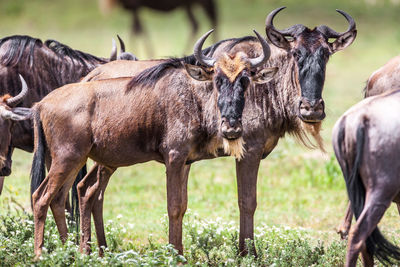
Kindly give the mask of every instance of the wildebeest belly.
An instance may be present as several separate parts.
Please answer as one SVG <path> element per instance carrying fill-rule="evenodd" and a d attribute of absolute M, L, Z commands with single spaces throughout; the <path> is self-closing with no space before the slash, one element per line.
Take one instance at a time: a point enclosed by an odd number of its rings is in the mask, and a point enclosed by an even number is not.
<path fill-rule="evenodd" d="M 162 142 L 161 127 L 157 129 L 150 127 L 134 123 L 133 121 L 132 125 L 126 125 L 124 131 L 118 128 L 114 129 L 113 128 L 105 130 L 99 135 L 94 136 L 92 148 L 89 154 L 89 157 L 96 161 L 105 165 L 116 167 L 122 166 L 126 166 L 142 162 L 153 160 L 161 161 L 162 157 L 160 151 L 160 143 Z"/>

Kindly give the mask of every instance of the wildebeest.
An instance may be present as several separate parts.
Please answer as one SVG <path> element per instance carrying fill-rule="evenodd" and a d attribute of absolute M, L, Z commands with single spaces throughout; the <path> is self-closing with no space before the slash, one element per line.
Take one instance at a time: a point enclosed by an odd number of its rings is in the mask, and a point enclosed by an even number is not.
<path fill-rule="evenodd" d="M 198 23 L 193 13 L 193 7 L 197 5 L 201 6 L 205 12 L 211 23 L 212 28 L 216 28 L 217 24 L 217 16 L 216 5 L 214 0 L 165 0 L 161 1 L 157 0 L 101 0 L 100 2 L 101 6 L 104 11 L 108 10 L 117 2 L 125 9 L 129 11 L 132 15 L 132 22 L 131 31 L 134 36 L 138 36 L 144 33 L 144 29 L 139 16 L 139 9 L 144 7 L 147 8 L 162 12 L 170 12 L 178 8 L 184 8 L 187 14 L 192 27 L 191 36 L 190 41 L 194 39 L 198 31 L 199 27 Z M 149 47 L 149 42 L 147 42 L 146 47 Z"/>
<path fill-rule="evenodd" d="M 322 100 L 322 92 L 325 75 L 325 67 L 330 55 L 350 45 L 356 37 L 356 28 L 354 20 L 346 13 L 339 11 L 349 21 L 349 27 L 347 31 L 339 34 L 326 26 L 320 26 L 312 30 L 302 25 L 296 25 L 282 31 L 276 30 L 272 23 L 274 16 L 283 8 L 279 8 L 270 13 L 266 21 L 266 31 L 271 40 L 277 47 L 271 47 L 271 58 L 263 67 L 274 66 L 279 67 L 278 78 L 273 82 L 260 85 L 247 91 L 245 99 L 246 104 L 243 113 L 243 136 L 246 152 L 241 160 L 236 162 L 240 216 L 240 225 L 239 248 L 242 253 L 246 253 L 244 240 L 248 238 L 253 239 L 253 217 L 256 207 L 256 189 L 257 173 L 260 160 L 264 158 L 274 149 L 279 139 L 287 133 L 295 135 L 306 145 L 311 145 L 306 134 L 308 132 L 317 139 L 318 145 L 322 148 L 322 142 L 319 136 L 320 122 L 324 117 L 324 104 Z M 80 205 L 88 205 L 96 209 L 102 206 L 103 197 L 100 197 L 100 203 L 93 204 L 100 194 L 104 193 L 108 180 L 98 177 L 97 183 L 94 170 L 82 181 L 80 192 Z M 244 38 L 228 40 L 205 50 L 208 55 L 223 53 L 228 51 L 233 54 L 239 51 L 243 51 L 252 56 L 260 55 L 261 47 L 252 37 L 244 37 Z M 149 69 L 144 73 L 154 73 L 156 77 L 162 77 L 170 68 L 176 68 L 173 59 L 162 64 Z M 102 75 L 109 77 L 111 69 L 104 65 L 93 79 L 101 79 Z M 90 229 L 90 213 L 82 211 L 88 207 L 81 208 L 82 216 L 87 215 L 81 221 L 87 221 Z M 99 229 L 96 218 L 102 223 L 102 219 L 94 215 L 97 234 Z M 328 42 L 328 38 L 337 38 L 333 43 Z M 85 194 L 85 188 L 93 185 L 91 189 Z M 82 227 L 82 231 L 85 233 L 86 227 Z M 290 41 L 285 38 L 290 37 Z M 95 214 L 99 214 L 97 209 Z"/>
<path fill-rule="evenodd" d="M 369 97 L 381 94 L 385 92 L 393 90 L 400 89 L 400 55 L 391 59 L 383 66 L 371 74 L 364 89 L 364 96 Z M 347 236 L 351 226 L 353 215 L 350 204 L 349 204 L 347 208 L 346 215 L 345 217 L 337 229 L 337 231 L 340 235 L 342 239 L 345 239 Z M 400 215 L 400 206 L 398 205 L 397 207 Z"/>
<path fill-rule="evenodd" d="M 35 150 L 31 176 L 33 185 L 43 180 L 32 195 L 35 226 L 35 255 L 40 256 L 43 243 L 44 224 L 49 204 L 58 203 L 57 207 L 51 206 L 63 242 L 67 236 L 63 203 L 76 174 L 89 157 L 98 163 L 103 165 L 101 178 L 106 179 L 119 167 L 154 160 L 165 164 L 167 171 L 167 194 L 169 221 L 169 240 L 179 252 L 183 253 L 182 240 L 182 221 L 187 199 L 185 173 L 189 169 L 185 164 L 202 158 L 213 157 L 221 150 L 226 154 L 239 158 L 244 154 L 241 136 L 243 131 L 241 118 L 245 102 L 245 91 L 251 88 L 250 84 L 267 82 L 277 69 L 257 69 L 270 57 L 270 49 L 266 41 L 256 32 L 263 51 L 260 56 L 251 59 L 241 52 L 230 54 L 225 53 L 216 59 L 201 55 L 201 47 L 211 31 L 200 38 L 195 46 L 195 57 L 204 67 L 181 63 L 178 59 L 175 64 L 176 68 L 168 71 L 168 75 L 159 78 L 157 72 L 144 72 L 133 78 L 120 78 L 67 85 L 51 93 L 33 107 L 33 116 L 35 124 Z M 48 175 L 44 180 L 46 154 L 51 156 L 51 163 Z M 60 197 L 54 198 L 60 190 L 65 193 Z"/>
<path fill-rule="evenodd" d="M 365 90 L 365 97 L 377 95 L 390 90 L 396 89 L 400 89 L 400 56 L 396 56 L 388 61 L 386 64 L 374 72 L 369 78 L 366 85 Z"/>
<path fill-rule="evenodd" d="M 25 98 L 28 93 L 28 88 L 26 83 L 20 74 L 19 78 L 22 86 L 21 90 L 16 96 L 12 96 L 8 94 L 6 94 L 0 97 L 0 114 L 1 118 L 0 123 L 0 129 L 11 129 L 13 123 L 17 121 L 23 121 L 29 119 L 30 115 L 29 108 L 19 107 L 15 107 Z M 4 137 L 0 139 L 0 151 L 7 151 L 8 154 L 6 156 L 0 155 L 0 166 L 3 166 L 1 170 L 2 175 L 8 175 L 11 171 L 11 159 L 10 161 L 12 151 L 11 144 L 11 135 L 7 134 L 9 132 L 5 131 L 4 133 Z M 0 194 L 2 189 L 0 186 Z"/>
<path fill-rule="evenodd" d="M 392 201 L 400 205 L 400 181 L 398 177 L 400 169 L 397 159 L 400 152 L 400 139 L 397 133 L 400 125 L 398 117 L 399 111 L 400 91 L 393 91 L 376 96 L 370 97 L 360 102 L 348 110 L 336 123 L 333 129 L 333 136 L 332 140 L 335 154 L 344 176 L 352 210 L 356 219 L 356 223 L 351 229 L 349 234 L 346 261 L 346 266 L 356 266 L 358 256 L 361 251 L 364 266 L 373 266 L 373 257 L 376 256 L 378 260 L 385 264 L 391 265 L 393 260 L 400 261 L 400 249 L 386 240 L 377 227 L 384 213 Z"/>
<path fill-rule="evenodd" d="M 54 40 L 48 40 L 43 43 L 40 39 L 33 38 L 29 36 L 14 35 L 0 39 L 0 95 L 16 95 L 20 92 L 21 84 L 18 77 L 18 72 L 25 78 L 29 88 L 27 93 L 17 106 L 22 107 L 31 107 L 34 103 L 39 101 L 46 95 L 53 90 L 65 84 L 77 81 L 93 69 L 101 64 L 107 63 L 112 59 L 117 58 L 117 54 L 116 45 L 113 46 L 110 58 L 100 58 L 71 48 Z M 0 158 L 5 159 L 0 162 L 0 185 L 2 185 L 4 177 L 11 174 L 12 153 L 14 148 L 18 148 L 28 152 L 33 152 L 33 126 L 30 120 L 18 121 L 14 121 L 0 113 L 0 130 L 2 134 L 0 140 Z"/>
<path fill-rule="evenodd" d="M 117 54 L 117 58 L 118 60 L 122 60 L 135 61 L 139 59 L 134 55 L 134 54 L 130 52 L 126 52 L 125 49 L 125 45 L 123 41 L 119 35 L 117 35 L 120 44 L 121 52 L 118 56 Z M 113 58 L 110 57 L 110 61 L 113 61 Z M 114 44 L 113 45 L 113 47 L 117 47 Z M 113 38 L 113 44 L 115 42 Z"/>

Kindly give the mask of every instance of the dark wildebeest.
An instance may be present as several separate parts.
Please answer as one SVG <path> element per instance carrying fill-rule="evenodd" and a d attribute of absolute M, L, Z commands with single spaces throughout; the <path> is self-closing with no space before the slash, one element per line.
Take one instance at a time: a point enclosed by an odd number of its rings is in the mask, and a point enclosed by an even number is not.
<path fill-rule="evenodd" d="M 53 90 L 65 84 L 77 81 L 96 67 L 118 57 L 115 44 L 112 50 L 110 59 L 96 57 L 71 48 L 54 40 L 48 40 L 43 44 L 41 40 L 27 36 L 20 36 L 19 35 L 6 37 L 0 40 L 0 95 L 10 94 L 11 95 L 16 95 L 20 92 L 21 84 L 17 74 L 20 73 L 26 80 L 29 90 L 25 96 L 18 105 L 20 107 L 31 107 L 34 103 L 39 101 L 46 95 Z M 13 148 L 18 148 L 28 152 L 33 152 L 33 126 L 30 120 L 20 121 L 15 121 L 11 118 L 0 113 L 0 130 L 2 134 L 0 140 L 0 156 L 3 160 L 0 161 L 0 193 L 4 177 L 10 175 L 11 171 L 12 157 Z"/>
<path fill-rule="evenodd" d="M 398 116 L 400 112 L 399 104 L 400 100 L 400 91 L 393 91 L 370 97 L 360 102 L 348 110 L 336 123 L 333 129 L 333 136 L 332 140 L 335 153 L 342 170 L 346 185 L 351 206 L 357 222 L 352 228 L 349 235 L 346 262 L 346 266 L 356 266 L 359 253 L 361 252 L 364 266 L 373 266 L 373 255 L 384 264 L 391 265 L 393 260 L 400 261 L 400 249 L 386 240 L 377 227 L 384 213 L 392 201 L 400 205 L 400 182 L 398 178 L 400 170 L 397 158 L 400 153 L 400 139 L 397 133 L 400 126 Z"/>
<path fill-rule="evenodd" d="M 21 107 L 15 107 L 20 103 L 21 103 L 28 93 L 28 89 L 27 85 L 25 81 L 20 74 L 19 77 L 22 87 L 21 91 L 17 95 L 13 97 L 8 94 L 6 94 L 0 97 L 0 114 L 1 118 L 0 123 L 0 129 L 5 129 L 3 130 L 11 129 L 11 126 L 14 122 L 28 120 L 30 116 L 29 108 Z M 8 155 L 4 156 L 0 154 L 0 166 L 4 166 L 1 171 L 3 175 L 11 173 L 11 161 L 7 159 L 11 157 L 12 149 L 10 148 L 11 144 L 11 135 L 6 131 L 5 131 L 0 143 L 0 151 L 7 151 Z M 3 180 L 2 178 L 0 188 L 0 194 L 2 189 Z"/>
<path fill-rule="evenodd" d="M 366 86 L 364 90 L 364 96 L 369 97 L 381 94 L 385 92 L 393 90 L 400 89 L 400 55 L 391 59 L 383 66 L 371 74 L 371 75 L 368 79 Z M 345 239 L 347 236 L 351 226 L 353 215 L 350 204 L 349 202 L 346 213 L 345 217 L 337 229 L 337 231 L 340 235 L 342 239 Z M 400 215 L 400 206 L 398 205 L 397 207 Z"/>
<path fill-rule="evenodd" d="M 211 31 L 198 40 L 195 46 L 195 56 L 204 67 L 181 63 L 180 59 L 168 62 L 176 67 L 168 70 L 168 74 L 158 79 L 160 74 L 150 69 L 133 78 L 122 78 L 67 85 L 51 93 L 33 107 L 33 116 L 35 124 L 35 152 L 32 167 L 32 185 L 43 181 L 32 195 L 35 225 L 35 255 L 40 256 L 43 243 L 44 225 L 49 204 L 54 202 L 54 198 L 60 191 L 64 192 L 53 212 L 62 240 L 66 241 L 67 233 L 64 211 L 62 204 L 77 172 L 89 157 L 98 163 L 103 165 L 101 178 L 106 179 L 119 167 L 154 160 L 165 164 L 167 171 L 167 194 L 169 221 L 169 240 L 179 252 L 183 253 L 182 240 L 182 222 L 187 200 L 185 174 L 190 168 L 185 164 L 199 159 L 214 157 L 220 149 L 226 154 L 241 158 L 244 152 L 241 135 L 243 130 L 241 118 L 245 102 L 245 91 L 250 89 L 253 83 L 266 83 L 275 72 L 277 68 L 258 68 L 270 57 L 270 49 L 266 41 L 256 33 L 263 52 L 259 57 L 249 58 L 242 52 L 231 54 L 226 53 L 215 59 L 201 56 L 201 46 Z M 44 180 L 45 165 L 45 155 L 51 155 L 51 163 L 48 175 Z"/>
<path fill-rule="evenodd" d="M 322 147 L 322 143 L 319 136 L 320 122 L 324 117 L 324 104 L 322 100 L 322 92 L 325 75 L 325 67 L 330 55 L 346 47 L 352 43 L 356 35 L 356 28 L 354 20 L 346 13 L 339 11 L 348 21 L 350 25 L 347 31 L 343 33 L 338 33 L 325 26 L 320 26 L 311 30 L 302 25 L 296 25 L 282 31 L 275 29 L 272 23 L 273 18 L 282 8 L 272 11 L 267 18 L 266 28 L 267 34 L 275 45 L 283 48 L 271 47 L 271 57 L 266 66 L 279 66 L 279 79 L 272 83 L 261 85 L 246 91 L 246 103 L 243 113 L 244 137 L 246 152 L 241 160 L 236 162 L 240 216 L 240 226 L 239 247 L 241 252 L 246 253 L 244 240 L 248 238 L 253 239 L 253 217 L 256 207 L 256 185 L 259 162 L 273 150 L 279 139 L 287 133 L 295 135 L 305 144 L 309 144 L 306 132 L 310 132 Z M 109 177 L 103 179 L 99 177 L 96 183 L 96 170 L 92 170 L 79 187 L 82 216 L 87 215 L 85 220 L 83 216 L 80 222 L 86 222 L 88 226 L 81 228 L 85 235 L 90 241 L 90 212 L 84 211 L 92 206 L 98 216 L 94 216 L 96 231 L 99 239 L 99 227 L 95 220 L 102 221 L 97 209 L 102 206 L 103 196 Z M 248 54 L 254 56 L 260 55 L 261 49 L 260 44 L 250 37 L 245 37 L 240 39 L 232 39 L 206 49 L 207 56 L 216 55 L 229 51 L 234 54 L 239 51 L 244 51 Z M 176 68 L 176 60 L 169 60 L 144 72 L 151 75 L 156 79 L 162 77 L 172 68 Z M 106 64 L 101 69 L 89 79 L 100 79 L 115 74 Z M 337 38 L 332 44 L 328 42 L 328 38 Z M 85 233 L 85 229 L 89 230 L 89 235 Z M 100 237 L 104 239 L 104 230 Z M 122 76 L 130 74 L 125 71 Z M 87 186 L 92 188 L 85 192 Z M 291 37 L 290 42 L 285 37 Z M 127 62 L 123 64 L 135 64 Z"/>
<path fill-rule="evenodd" d="M 198 32 L 199 26 L 193 13 L 193 7 L 197 5 L 201 6 L 205 12 L 205 13 L 211 22 L 211 26 L 216 29 L 217 22 L 217 18 L 216 5 L 214 0 L 165 0 L 161 1 L 157 0 L 101 0 L 101 6 L 104 11 L 108 10 L 117 2 L 125 9 L 129 11 L 132 15 L 132 24 L 131 29 L 133 36 L 138 36 L 144 33 L 144 29 L 142 25 L 141 21 L 139 17 L 139 9 L 144 7 L 147 8 L 162 12 L 170 12 L 178 8 L 184 8 L 187 14 L 192 27 L 191 35 L 189 40 L 193 40 Z M 149 42 L 145 45 L 151 50 L 149 47 Z"/>

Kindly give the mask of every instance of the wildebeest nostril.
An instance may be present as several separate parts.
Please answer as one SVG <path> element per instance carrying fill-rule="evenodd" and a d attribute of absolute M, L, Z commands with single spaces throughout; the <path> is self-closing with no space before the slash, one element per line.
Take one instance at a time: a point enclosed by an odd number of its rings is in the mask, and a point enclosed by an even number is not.
<path fill-rule="evenodd" d="M 236 120 L 236 119 L 231 118 L 230 117 L 229 122 L 230 127 L 235 127 L 237 121 Z"/>

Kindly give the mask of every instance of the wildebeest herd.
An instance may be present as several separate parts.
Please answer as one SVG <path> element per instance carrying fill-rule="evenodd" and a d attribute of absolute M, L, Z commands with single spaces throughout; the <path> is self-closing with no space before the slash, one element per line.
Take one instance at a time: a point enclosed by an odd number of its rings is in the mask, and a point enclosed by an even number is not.
<path fill-rule="evenodd" d="M 191 164 L 200 160 L 224 156 L 235 156 L 240 216 L 239 249 L 241 254 L 256 253 L 255 249 L 245 246 L 245 239 L 253 239 L 254 224 L 253 218 L 256 207 L 257 178 L 260 161 L 268 156 L 286 133 L 294 135 L 306 146 L 324 149 L 319 133 L 325 114 L 325 104 L 322 98 L 326 66 L 330 56 L 352 44 L 357 33 L 355 20 L 344 11 L 337 10 L 348 22 L 348 30 L 339 33 L 324 24 L 311 29 L 299 23 L 279 31 L 272 22 L 282 7 L 272 11 L 267 17 L 265 25 L 266 39 L 254 30 L 255 35 L 222 40 L 203 50 L 203 44 L 213 30 L 200 37 L 194 45 L 194 53 L 186 57 L 150 60 L 137 60 L 135 56 L 125 51 L 124 44 L 120 38 L 122 53 L 118 56 L 114 41 L 110 58 L 100 58 L 71 48 L 54 40 L 43 41 L 27 36 L 11 36 L 0 39 L 0 78 L 1 82 L 0 123 L 2 134 L 0 141 L 0 176 L 10 176 L 12 149 L 17 148 L 34 153 L 31 174 L 31 190 L 35 229 L 34 236 L 34 251 L 37 258 L 42 252 L 46 216 L 50 205 L 62 241 L 66 241 L 68 232 L 64 209 L 69 210 L 68 191 L 76 184 L 75 194 L 78 199 L 81 232 L 80 247 L 82 252 L 90 253 L 91 229 L 91 215 L 93 215 L 100 254 L 107 245 L 103 225 L 103 202 L 105 189 L 111 176 L 117 168 L 154 160 L 166 165 L 169 242 L 183 255 L 182 220 L 187 207 L 187 181 Z M 396 135 L 399 93 L 391 90 L 398 86 L 399 58 L 371 75 L 364 95 L 372 96 L 354 106 L 339 119 L 333 130 L 333 147 L 345 179 L 350 202 L 346 218 L 339 231 L 345 237 L 349 231 L 353 212 L 357 221 L 349 233 L 346 266 L 355 266 L 360 252 L 365 266 L 373 266 L 373 256 L 385 264 L 400 259 L 400 249 L 385 239 L 376 226 L 392 200 L 399 204 L 396 156 L 400 152 L 396 145 L 400 141 Z M 85 164 L 90 157 L 95 163 L 86 175 Z"/>

